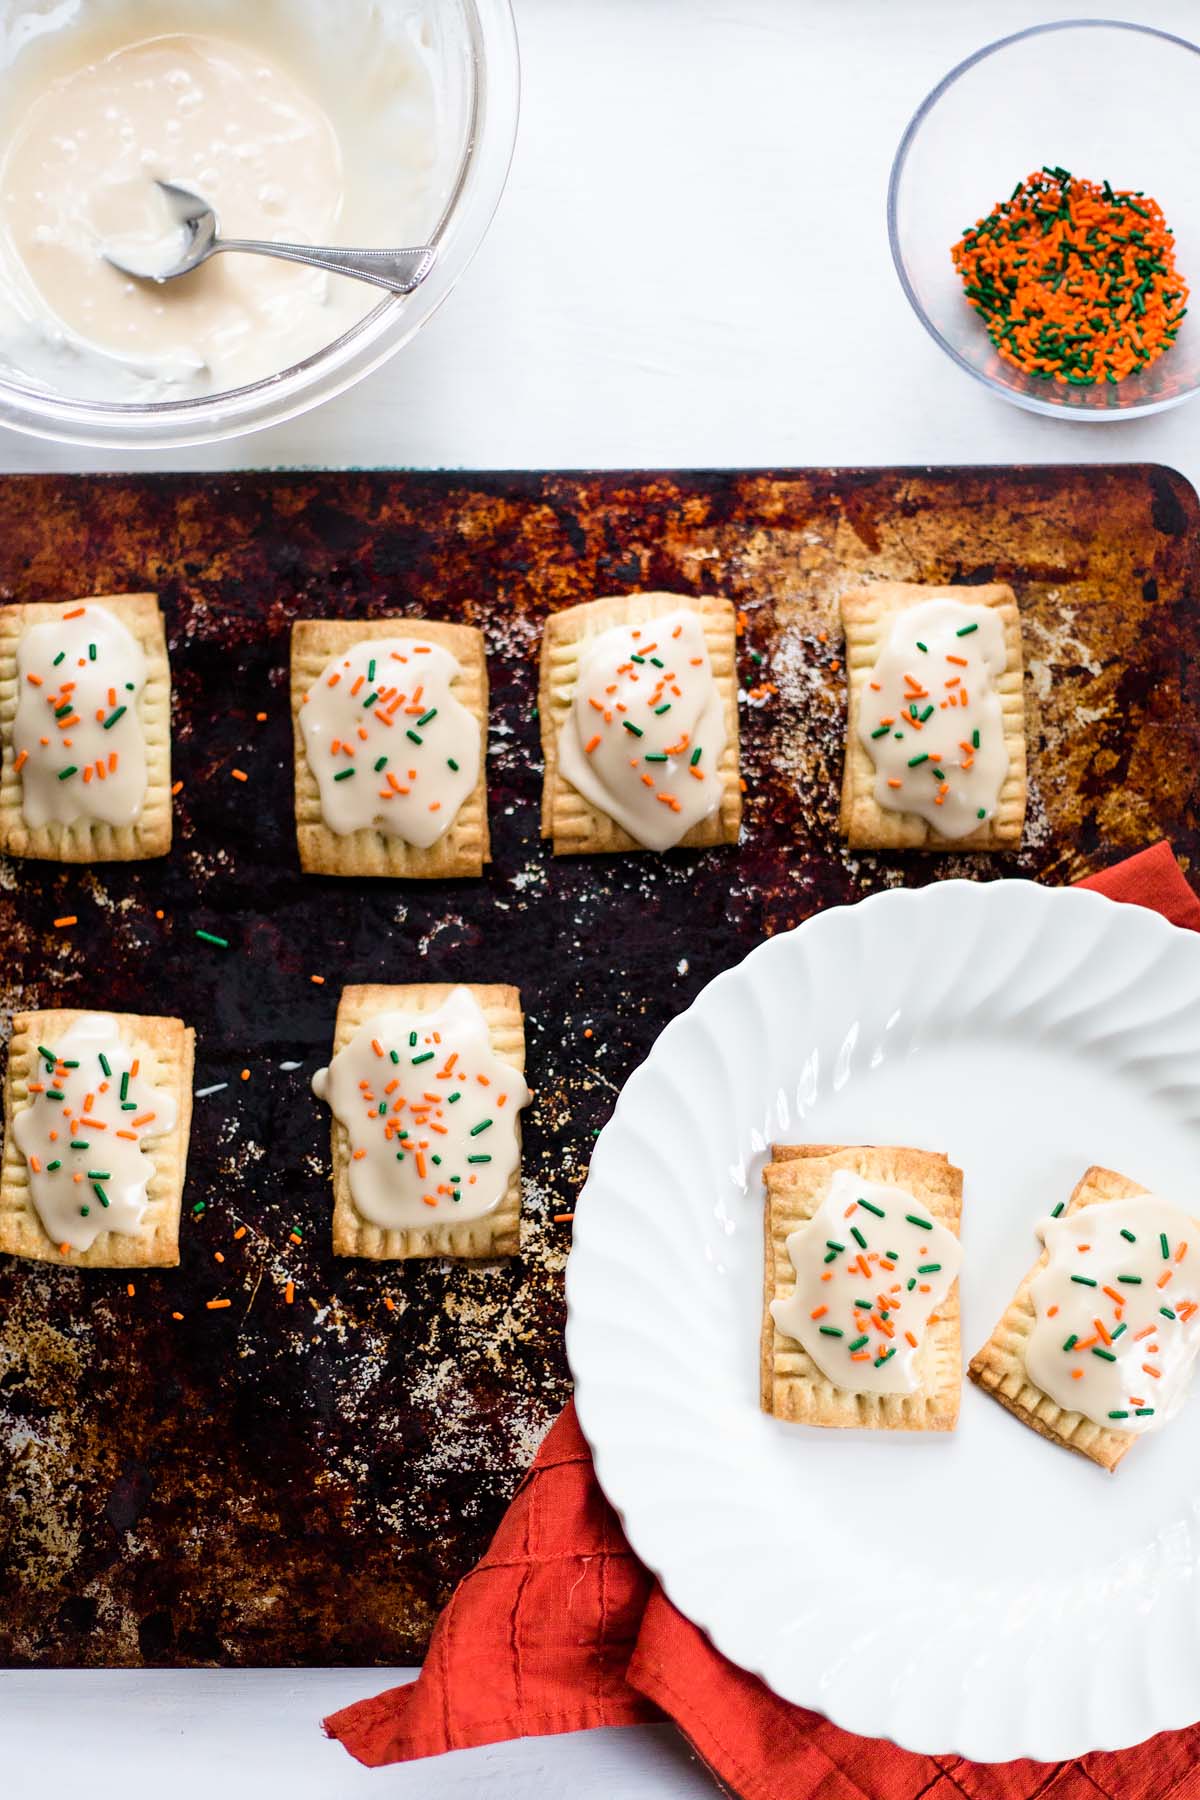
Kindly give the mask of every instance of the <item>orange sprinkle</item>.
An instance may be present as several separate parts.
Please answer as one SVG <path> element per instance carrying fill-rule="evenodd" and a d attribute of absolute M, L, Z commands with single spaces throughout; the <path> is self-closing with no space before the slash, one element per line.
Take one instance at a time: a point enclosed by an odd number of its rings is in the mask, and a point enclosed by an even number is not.
<path fill-rule="evenodd" d="M 78 923 L 77 915 L 64 915 L 54 920 L 53 923 L 55 928 L 64 928 L 72 926 Z"/>
<path fill-rule="evenodd" d="M 566 1212 L 553 1215 L 552 1222 L 559 1223 L 572 1222 L 575 1216 L 574 1212 Z"/>
<path fill-rule="evenodd" d="M 43 685 L 41 677 L 33 673 L 29 673 L 26 678 L 28 683 L 37 687 Z"/>
<path fill-rule="evenodd" d="M 293 1282 L 290 1278 L 286 1284 L 284 1292 L 285 1304 L 289 1305 L 293 1304 L 295 1291 Z"/>
<path fill-rule="evenodd" d="M 151 1122 L 155 1119 L 156 1115 L 153 1111 L 135 1117 L 131 1122 L 133 1128 L 138 1129 Z M 135 1070 L 131 1070 L 131 1075 L 134 1071 Z M 133 1068 L 136 1069 L 136 1063 Z M 89 1123 L 91 1121 L 83 1121 Z"/>
<path fill-rule="evenodd" d="M 1047 1317 L 1055 1317 L 1060 1308 L 1056 1304 L 1047 1309 Z"/>
<path fill-rule="evenodd" d="M 242 1239 L 246 1234 L 247 1229 L 243 1224 L 234 1231 L 233 1236 L 235 1241 Z"/>
<path fill-rule="evenodd" d="M 383 1298 L 383 1303 L 385 1307 L 390 1313 L 396 1310 L 394 1302 L 390 1296 L 385 1295 Z"/>
<path fill-rule="evenodd" d="M 590 754 L 598 747 L 602 740 L 600 735 L 596 733 L 588 742 L 585 746 L 585 753 Z"/>
<path fill-rule="evenodd" d="M 248 778 L 247 774 L 239 768 L 233 768 L 231 771 L 232 778 L 240 782 L 246 782 Z"/>
<path fill-rule="evenodd" d="M 1076 1368 L 1071 1371 L 1071 1379 L 1078 1380 L 1082 1379 L 1083 1371 L 1081 1368 Z"/>
<path fill-rule="evenodd" d="M 64 612 L 62 616 L 64 620 L 71 620 L 75 618 L 84 616 L 86 608 L 81 605 L 69 611 Z"/>
<path fill-rule="evenodd" d="M 232 1303 L 230 1299 L 225 1298 L 209 1300 L 206 1304 L 206 1310 L 218 1310 L 230 1307 Z"/>
<path fill-rule="evenodd" d="M 1105 1346 L 1110 1346 L 1112 1342 L 1112 1338 L 1103 1321 L 1098 1318 L 1094 1318 L 1093 1323 L 1097 1331 Z"/>
<path fill-rule="evenodd" d="M 1134 1341 L 1139 1341 L 1153 1334 L 1156 1328 L 1153 1324 L 1145 1327 L 1134 1335 Z"/>
<path fill-rule="evenodd" d="M 969 666 L 968 659 L 952 654 L 947 654 L 946 661 L 951 664 L 965 668 Z"/>
<path fill-rule="evenodd" d="M 889 788 L 896 789 L 900 789 L 902 786 L 902 780 L 895 778 L 888 778 L 888 784 Z"/>
<path fill-rule="evenodd" d="M 1182 1241 L 1177 1248 L 1174 1259 L 1177 1264 L 1181 1262 L 1187 1253 L 1188 1245 L 1186 1241 Z"/>
<path fill-rule="evenodd" d="M 129 1297 L 133 1297 L 135 1294 L 135 1285 L 131 1282 L 126 1285 L 126 1292 Z"/>
<path fill-rule="evenodd" d="M 267 719 L 268 715 L 265 711 L 260 711 L 256 713 L 256 720 L 261 723 Z"/>
<path fill-rule="evenodd" d="M 171 1315 L 172 1319 L 178 1321 L 182 1320 L 184 1316 L 182 1312 L 177 1311 L 173 1311 Z"/>
<path fill-rule="evenodd" d="M 16 758 L 14 762 L 14 771 L 19 772 L 28 758 L 28 751 L 23 749 Z"/>
<path fill-rule="evenodd" d="M 827 1305 L 823 1304 L 810 1313 L 810 1319 L 817 1320 L 826 1315 L 829 1309 Z"/>
<path fill-rule="evenodd" d="M 240 1079 L 247 1082 L 250 1078 L 250 1070 L 247 1068 L 243 1068 L 240 1073 Z"/>
<path fill-rule="evenodd" d="M 39 1158 L 32 1153 L 29 1158 L 30 1167 L 34 1173 L 40 1173 L 42 1166 Z"/>
<path fill-rule="evenodd" d="M 1159 1289 L 1164 1288 L 1170 1280 L 1172 1275 L 1172 1271 L 1167 1269 L 1159 1279 L 1156 1284 Z"/>
<path fill-rule="evenodd" d="M 907 1330 L 904 1334 L 906 1340 L 912 1348 L 917 1349 L 917 1340 L 913 1334 Z"/>
<path fill-rule="evenodd" d="M 223 1264 L 225 1260 L 224 1252 L 216 1251 L 214 1254 L 214 1260 Z"/>
<path fill-rule="evenodd" d="M 173 796 L 178 794 L 182 790 L 183 786 L 182 780 L 177 780 L 172 786 L 171 792 Z"/>

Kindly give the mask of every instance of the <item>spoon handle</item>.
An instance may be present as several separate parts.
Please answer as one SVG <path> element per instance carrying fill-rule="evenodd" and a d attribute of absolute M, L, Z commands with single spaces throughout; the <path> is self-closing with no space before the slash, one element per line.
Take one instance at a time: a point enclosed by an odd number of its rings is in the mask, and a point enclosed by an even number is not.
<path fill-rule="evenodd" d="M 269 256 L 356 278 L 398 294 L 410 294 L 427 275 L 436 258 L 436 248 L 388 249 L 318 247 L 261 240 L 219 239 L 213 244 L 211 254 L 220 251 L 236 251 Z"/>

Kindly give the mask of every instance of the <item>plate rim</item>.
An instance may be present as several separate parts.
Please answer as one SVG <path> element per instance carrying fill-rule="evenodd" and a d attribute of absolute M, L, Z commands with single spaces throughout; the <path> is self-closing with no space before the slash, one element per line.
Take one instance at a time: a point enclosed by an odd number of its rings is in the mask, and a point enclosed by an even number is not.
<path fill-rule="evenodd" d="M 933 1746 L 894 1729 L 889 1735 L 866 1731 L 821 1695 L 814 1700 L 794 1699 L 776 1686 L 765 1664 L 770 1657 L 747 1661 L 730 1642 L 718 1607 L 716 1618 L 699 1619 L 679 1596 L 674 1573 L 649 1555 L 634 1496 L 622 1488 L 622 1472 L 596 1429 L 590 1377 L 579 1369 L 579 1269 L 587 1253 L 587 1225 L 578 1247 L 574 1235 L 565 1273 L 565 1349 L 574 1387 L 576 1413 L 603 1496 L 612 1505 L 632 1550 L 660 1586 L 666 1598 L 735 1666 L 759 1678 L 770 1692 L 785 1703 L 815 1711 L 840 1729 L 857 1736 L 892 1742 L 915 1755 L 956 1755 L 970 1761 L 1005 1762 L 1025 1758 L 1045 1762 L 1066 1761 L 1089 1754 L 1127 1750 L 1162 1731 L 1179 1730 L 1198 1721 L 1168 1714 L 1156 1717 L 1144 1737 L 1107 1740 L 1082 1747 L 1042 1741 L 1011 1746 L 1001 1756 L 946 1745 Z M 714 989 L 727 985 L 752 962 L 766 960 L 775 945 L 801 937 L 835 917 L 902 904 L 923 904 L 950 889 L 975 906 L 983 895 L 997 891 L 1037 892 L 1037 903 L 1059 908 L 1064 903 L 1096 915 L 1111 907 L 1138 916 L 1129 920 L 1128 929 L 1164 944 L 1192 939 L 1200 956 L 1200 934 L 1135 901 L 1120 900 L 1094 888 L 1074 884 L 1056 888 L 1026 877 L 1002 877 L 993 881 L 956 877 L 878 890 L 861 898 L 814 912 L 797 925 L 763 939 L 735 963 L 711 977 L 688 1004 L 665 1024 L 642 1059 L 626 1076 L 610 1117 L 597 1138 L 588 1172 L 576 1201 L 577 1220 L 594 1179 L 595 1160 L 605 1135 L 629 1112 L 629 1091 L 659 1053 L 660 1047 L 684 1027 L 684 1023 Z M 635 1510 L 632 1516 L 624 1500 L 634 1497 Z"/>

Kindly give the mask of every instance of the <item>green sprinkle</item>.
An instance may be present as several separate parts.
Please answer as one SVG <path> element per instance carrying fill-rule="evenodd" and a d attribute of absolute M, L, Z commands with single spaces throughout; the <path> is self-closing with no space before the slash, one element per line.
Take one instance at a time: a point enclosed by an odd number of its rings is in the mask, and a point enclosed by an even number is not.
<path fill-rule="evenodd" d="M 1162 1306 L 1158 1309 L 1161 1315 L 1171 1320 L 1175 1320 L 1177 1316 L 1173 1310 L 1166 1306 Z"/>
<path fill-rule="evenodd" d="M 918 1265 L 917 1274 L 925 1274 L 941 1272 L 942 1266 L 939 1262 L 925 1265 Z"/>
<path fill-rule="evenodd" d="M 884 725 L 872 731 L 870 735 L 874 740 L 887 734 L 891 727 Z"/>
<path fill-rule="evenodd" d="M 379 696 L 377 691 L 372 691 L 362 703 L 364 709 L 368 709 L 375 703 Z"/>
<path fill-rule="evenodd" d="M 405 1153 L 401 1150 L 396 1153 L 396 1160 L 402 1163 L 405 1159 Z"/>
<path fill-rule="evenodd" d="M 225 949 L 229 948 L 229 939 L 202 929 L 197 929 L 194 934 L 199 940 Z"/>
<path fill-rule="evenodd" d="M 469 1136 L 476 1137 L 492 1126 L 493 1120 L 489 1118 L 478 1123 L 470 1129 Z"/>
<path fill-rule="evenodd" d="M 978 623 L 972 623 L 956 630 L 956 636 L 961 638 L 978 630 Z"/>
<path fill-rule="evenodd" d="M 431 1160 L 433 1164 L 440 1166 L 442 1159 L 440 1155 L 436 1154 L 431 1154 Z"/>
<path fill-rule="evenodd" d="M 821 1335 L 827 1335 L 833 1337 L 840 1338 L 844 1336 L 844 1331 L 840 1328 L 821 1325 L 819 1329 Z"/>
<path fill-rule="evenodd" d="M 57 656 L 53 660 L 53 666 L 57 667 L 65 658 L 65 651 L 60 651 Z"/>
<path fill-rule="evenodd" d="M 409 1043 L 410 1047 L 416 1047 L 418 1040 L 418 1033 L 414 1030 L 409 1033 Z"/>
<path fill-rule="evenodd" d="M 656 717 L 664 714 L 671 709 L 671 703 L 667 702 L 655 708 L 654 710 Z"/>
<path fill-rule="evenodd" d="M 1078 1341 L 1078 1334 L 1073 1334 L 1063 1343 L 1062 1348 L 1064 1352 L 1070 1352 Z"/>
<path fill-rule="evenodd" d="M 946 778 L 944 771 L 938 768 L 934 768 L 931 772 L 934 774 L 936 781 L 945 782 Z"/>
<path fill-rule="evenodd" d="M 418 728 L 428 725 L 437 715 L 438 708 L 431 708 L 418 718 L 416 723 Z"/>
<path fill-rule="evenodd" d="M 418 1066 L 430 1060 L 434 1060 L 435 1051 L 431 1050 L 411 1058 L 411 1066 Z"/>
<path fill-rule="evenodd" d="M 379 1102 L 377 1110 L 377 1115 L 382 1116 L 386 1115 L 387 1109 L 387 1102 L 385 1100 Z"/>
<path fill-rule="evenodd" d="M 628 720 L 622 720 L 623 728 L 633 735 L 640 738 L 644 735 L 643 730 Z"/>
<path fill-rule="evenodd" d="M 915 1215 L 905 1215 L 906 1221 L 912 1224 L 921 1230 L 927 1232 L 931 1232 L 933 1228 L 931 1223 Z"/>
<path fill-rule="evenodd" d="M 58 772 L 57 778 L 62 781 L 77 773 L 77 765 L 71 765 Z"/>
<path fill-rule="evenodd" d="M 908 767 L 915 767 L 921 765 L 929 760 L 928 753 L 921 753 L 908 760 Z"/>
<path fill-rule="evenodd" d="M 1094 1288 L 1098 1285 L 1097 1281 L 1094 1279 L 1075 1274 L 1070 1277 L 1071 1282 L 1081 1285 L 1085 1285 Z"/>
<path fill-rule="evenodd" d="M 492 1159 L 489 1154 L 474 1154 L 468 1156 L 467 1161 L 470 1164 L 484 1164 L 489 1163 Z"/>
<path fill-rule="evenodd" d="M 48 1099 L 61 1101 L 65 1099 L 65 1094 L 62 1090 L 53 1089 L 47 1090 L 46 1097 Z"/>
<path fill-rule="evenodd" d="M 447 765 L 453 772 L 458 772 L 460 767 L 459 763 L 454 758 L 447 758 Z"/>
<path fill-rule="evenodd" d="M 389 1056 L 391 1061 L 394 1065 L 398 1065 L 400 1060 L 399 1053 L 394 1049 L 389 1050 Z"/>
<path fill-rule="evenodd" d="M 128 1094 L 128 1086 L 130 1078 L 129 1071 L 124 1071 L 121 1077 L 120 1088 L 120 1097 L 121 1101 L 126 1101 Z"/>
<path fill-rule="evenodd" d="M 1053 1218 L 1057 1218 L 1064 1210 L 1065 1202 L 1060 1202 L 1053 1208 L 1050 1216 Z"/>
<path fill-rule="evenodd" d="M 907 1291 L 912 1291 L 916 1285 L 915 1277 L 910 1277 L 907 1282 Z"/>
<path fill-rule="evenodd" d="M 376 658 L 369 659 L 367 678 L 368 683 L 374 683 L 376 667 Z"/>
<path fill-rule="evenodd" d="M 338 783 L 354 776 L 356 772 L 354 768 L 348 768 L 335 774 L 334 781 Z"/>
<path fill-rule="evenodd" d="M 662 669 L 666 667 L 663 661 L 656 657 L 652 656 L 648 659 L 652 665 Z"/>
<path fill-rule="evenodd" d="M 197 1201 L 192 1208 L 193 1215 L 197 1216 L 203 1213 L 206 1209 L 206 1202 L 202 1201 Z"/>
<path fill-rule="evenodd" d="M 983 820 L 986 816 L 986 808 L 979 808 L 977 811 L 977 818 Z"/>
<path fill-rule="evenodd" d="M 88 1217 L 90 1214 L 90 1207 L 86 1205 L 80 1205 L 79 1212 L 81 1217 Z"/>
<path fill-rule="evenodd" d="M 1135 1409 L 1135 1416 L 1145 1416 L 1152 1415 L 1155 1411 L 1154 1407 L 1144 1406 Z"/>
<path fill-rule="evenodd" d="M 1114 1364 L 1117 1359 L 1114 1353 L 1108 1350 L 1096 1346 L 1092 1351 L 1093 1355 Z"/>
<path fill-rule="evenodd" d="M 410 728 L 406 732 L 407 738 L 420 747 L 424 741 L 416 731 Z"/>
<path fill-rule="evenodd" d="M 107 1208 L 110 1203 L 103 1187 L 98 1183 L 93 1183 L 93 1191 L 103 1207 Z"/>
<path fill-rule="evenodd" d="M 697 746 L 690 758 L 690 762 L 691 766 L 696 766 L 700 761 L 702 753 L 702 747 Z"/>
<path fill-rule="evenodd" d="M 867 1248 L 867 1241 L 865 1237 L 856 1226 L 852 1226 L 850 1234 L 861 1249 Z"/>
<path fill-rule="evenodd" d="M 447 1104 L 452 1104 L 457 1102 L 461 1097 L 461 1091 L 457 1091 L 447 1097 Z"/>
<path fill-rule="evenodd" d="M 121 1106 L 121 1111 L 133 1111 L 138 1110 L 138 1103 L 131 1101 L 124 1101 Z"/>
<path fill-rule="evenodd" d="M 386 766 L 388 759 L 387 755 L 383 755 L 373 764 L 375 772 L 381 772 Z"/>
<path fill-rule="evenodd" d="M 919 640 L 917 640 L 916 647 L 923 652 L 928 653 L 927 649 L 927 645 Z"/>
<path fill-rule="evenodd" d="M 860 1206 L 877 1217 L 882 1218 L 886 1216 L 884 1209 L 880 1208 L 869 1202 L 860 1196 L 858 1202 Z"/>
<path fill-rule="evenodd" d="M 88 1170 L 86 1173 L 88 1180 L 95 1181 L 105 1181 L 112 1178 L 111 1172 L 97 1171 Z"/>
<path fill-rule="evenodd" d="M 867 1334 L 863 1334 L 848 1345 L 848 1350 L 852 1353 L 856 1352 L 861 1349 L 868 1343 L 869 1339 Z"/>
<path fill-rule="evenodd" d="M 875 1360 L 874 1366 L 877 1368 L 881 1366 L 895 1354 L 895 1347 L 893 1346 Z"/>
<path fill-rule="evenodd" d="M 1107 1416 L 1111 1419 L 1124 1419 L 1128 1418 L 1129 1414 L 1127 1410 L 1116 1409 L 1109 1412 Z"/>
<path fill-rule="evenodd" d="M 1122 1323 L 1111 1333 L 1111 1337 L 1114 1342 L 1126 1331 L 1127 1327 L 1125 1323 Z"/>
<path fill-rule="evenodd" d="M 55 1066 L 57 1059 L 55 1053 L 44 1046 L 38 1046 L 38 1053 L 51 1067 Z"/>
<path fill-rule="evenodd" d="M 62 705 L 54 710 L 54 715 L 56 719 L 61 719 L 70 714 L 73 709 L 73 702 L 69 700 Z"/>
<path fill-rule="evenodd" d="M 60 1159 L 56 1159 L 46 1165 L 47 1171 L 50 1172 L 54 1172 L 62 1166 Z"/>
<path fill-rule="evenodd" d="M 90 1142 L 82 1140 L 71 1140 L 69 1147 L 73 1149 L 84 1150 L 90 1148 Z"/>
<path fill-rule="evenodd" d="M 1161 1253 L 1164 1260 L 1168 1260 L 1170 1255 L 1170 1247 L 1166 1233 L 1160 1233 L 1159 1242 L 1160 1240 Z"/>
<path fill-rule="evenodd" d="M 844 1244 L 831 1240 L 826 1240 L 826 1247 L 836 1253 L 840 1253 L 844 1251 L 846 1247 Z"/>
<path fill-rule="evenodd" d="M 833 1251 L 828 1251 L 823 1260 L 827 1264 L 831 1263 L 836 1260 L 837 1253 Z"/>
<path fill-rule="evenodd" d="M 112 1072 L 111 1067 L 106 1057 L 103 1053 L 98 1053 L 98 1059 L 103 1072 L 106 1077 L 111 1077 Z"/>
<path fill-rule="evenodd" d="M 666 753 L 646 753 L 644 759 L 647 762 L 660 763 L 666 763 L 668 760 Z"/>
<path fill-rule="evenodd" d="M 1126 1284 L 1142 1284 L 1142 1279 L 1140 1276 L 1123 1274 L 1117 1277 L 1118 1282 Z"/>
<path fill-rule="evenodd" d="M 973 747 L 978 748 L 980 747 L 980 733 L 978 729 L 975 729 L 972 734 L 972 741 Z"/>
<path fill-rule="evenodd" d="M 88 650 L 89 660 L 95 661 L 97 652 L 95 643 L 89 643 Z"/>
<path fill-rule="evenodd" d="M 124 715 L 127 710 L 126 706 L 123 704 L 114 709 L 106 719 L 102 722 L 102 728 L 107 731 Z"/>
<path fill-rule="evenodd" d="M 644 665 L 646 659 L 643 655 L 636 653 L 631 653 L 629 660 L 639 665 Z"/>
<path fill-rule="evenodd" d="M 1120 1235 L 1128 1241 L 1134 1244 L 1137 1240 L 1135 1234 L 1130 1231 L 1126 1228 L 1122 1228 Z"/>

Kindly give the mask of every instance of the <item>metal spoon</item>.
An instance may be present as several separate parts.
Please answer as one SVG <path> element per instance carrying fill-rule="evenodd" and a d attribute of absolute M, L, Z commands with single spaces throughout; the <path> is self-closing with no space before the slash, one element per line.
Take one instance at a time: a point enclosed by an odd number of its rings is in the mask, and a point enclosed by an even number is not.
<path fill-rule="evenodd" d="M 125 274 L 164 283 L 194 270 L 220 251 L 237 251 L 279 258 L 362 280 L 400 295 L 411 293 L 425 278 L 437 258 L 435 247 L 385 249 L 322 247 L 269 241 L 221 238 L 215 209 L 200 196 L 178 184 L 159 180 L 156 184 L 166 198 L 173 218 L 183 230 L 183 248 L 178 260 L 163 268 L 138 268 L 107 249 L 103 259 Z"/>

